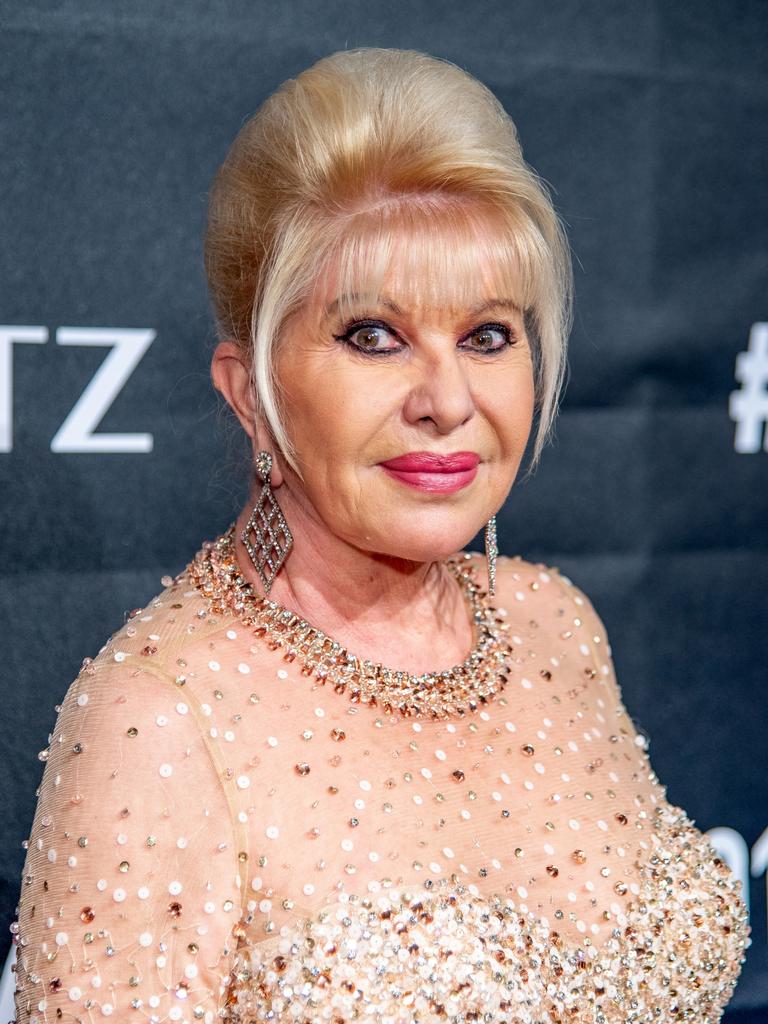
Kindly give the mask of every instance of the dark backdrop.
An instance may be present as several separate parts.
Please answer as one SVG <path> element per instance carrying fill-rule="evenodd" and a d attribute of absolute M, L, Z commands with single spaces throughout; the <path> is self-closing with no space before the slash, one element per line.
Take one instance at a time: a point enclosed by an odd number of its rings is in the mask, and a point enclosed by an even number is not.
<path fill-rule="evenodd" d="M 556 204 L 567 224 L 576 261 L 577 313 L 557 438 L 533 479 L 515 486 L 501 518 L 501 550 L 557 565 L 588 593 L 606 623 L 627 708 L 650 739 L 652 762 L 670 794 L 719 844 L 748 886 L 754 941 L 728 1018 L 744 1022 L 768 1017 L 765 876 L 768 848 L 766 784 L 766 535 L 768 455 L 763 430 L 768 410 L 768 221 L 768 6 L 761 2 L 558 0 L 291 2 L 23 0 L 0 3 L 0 336 L 0 752 L 7 782 L 1 789 L 0 923 L 13 919 L 23 851 L 54 707 L 85 656 L 94 654 L 127 613 L 159 590 L 161 575 L 179 571 L 199 545 L 230 522 L 246 493 L 245 455 L 209 384 L 208 366 L 214 338 L 202 271 L 201 242 L 209 181 L 242 122 L 281 81 L 334 49 L 362 45 L 407 46 L 447 57 L 477 75 L 497 93 L 517 123 L 527 158 L 556 189 Z M 91 393 L 86 388 L 106 356 L 110 359 Z"/>

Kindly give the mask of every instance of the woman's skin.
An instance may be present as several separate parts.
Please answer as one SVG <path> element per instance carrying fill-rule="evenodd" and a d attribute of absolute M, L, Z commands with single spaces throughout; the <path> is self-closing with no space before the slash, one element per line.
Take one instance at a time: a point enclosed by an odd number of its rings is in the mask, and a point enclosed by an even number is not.
<path fill-rule="evenodd" d="M 285 425 L 304 477 L 303 483 L 281 456 L 256 410 L 249 383 L 247 355 L 231 340 L 220 342 L 212 359 L 212 378 L 250 437 L 254 453 L 264 448 L 273 454 L 272 486 L 294 536 L 294 546 L 271 588 L 270 598 L 291 608 L 361 656 L 418 674 L 462 662 L 472 645 L 472 630 L 460 589 L 440 560 L 462 549 L 504 501 L 515 478 L 531 431 L 534 403 L 533 364 L 520 310 L 484 284 L 491 276 L 478 265 L 476 297 L 466 308 L 416 306 L 393 272 L 384 280 L 379 300 L 356 299 L 353 323 L 334 312 L 333 276 L 286 325 L 277 347 L 276 373 L 285 402 Z M 414 487 L 388 473 L 380 463 L 410 452 L 474 452 L 481 458 L 473 482 L 448 494 Z M 240 538 L 258 494 L 257 481 L 237 521 L 237 559 L 242 572 L 260 594 L 264 589 Z M 386 351 L 377 356 L 352 346 Z M 356 326 L 360 319 L 381 325 Z M 478 306 L 501 300 L 478 313 Z"/>

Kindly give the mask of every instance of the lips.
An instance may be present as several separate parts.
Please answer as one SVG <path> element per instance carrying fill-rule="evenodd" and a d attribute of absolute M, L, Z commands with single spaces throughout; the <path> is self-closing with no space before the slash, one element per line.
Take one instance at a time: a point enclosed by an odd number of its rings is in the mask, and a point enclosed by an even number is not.
<path fill-rule="evenodd" d="M 385 461 L 380 464 L 385 467 L 395 471 L 406 472 L 444 473 L 448 474 L 468 471 L 476 468 L 480 460 L 478 454 L 471 452 L 460 452 L 442 455 L 437 453 L 423 452 L 413 452 Z"/>
<path fill-rule="evenodd" d="M 386 473 L 400 482 L 418 490 L 436 493 L 453 493 L 469 485 L 475 479 L 480 458 L 475 452 L 459 452 L 447 454 L 441 454 L 429 452 L 413 452 L 379 463 Z"/>

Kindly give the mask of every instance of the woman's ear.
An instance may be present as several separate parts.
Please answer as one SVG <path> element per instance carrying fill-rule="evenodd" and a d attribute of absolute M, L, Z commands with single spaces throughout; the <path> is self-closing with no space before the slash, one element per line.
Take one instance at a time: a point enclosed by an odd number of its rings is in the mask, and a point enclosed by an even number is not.
<path fill-rule="evenodd" d="M 273 466 L 271 476 L 272 486 L 276 487 L 283 483 L 284 478 L 276 454 L 274 441 L 260 414 L 256 410 L 256 399 L 251 383 L 249 364 L 245 352 L 232 340 L 226 340 L 219 343 L 212 358 L 211 374 L 214 385 L 227 401 L 250 439 L 254 462 L 258 451 L 267 450 L 273 455 Z"/>
<path fill-rule="evenodd" d="M 251 384 L 250 371 L 246 354 L 234 341 L 226 340 L 218 344 L 213 355 L 211 365 L 211 375 L 214 386 L 224 397 L 235 413 L 240 423 L 253 442 L 256 438 L 256 412 L 255 397 Z"/>

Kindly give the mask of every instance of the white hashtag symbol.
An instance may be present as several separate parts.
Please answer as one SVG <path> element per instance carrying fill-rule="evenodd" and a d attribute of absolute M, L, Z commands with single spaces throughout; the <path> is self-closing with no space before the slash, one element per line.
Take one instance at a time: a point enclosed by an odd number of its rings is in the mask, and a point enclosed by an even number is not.
<path fill-rule="evenodd" d="M 751 326 L 748 350 L 737 354 L 735 376 L 742 386 L 739 390 L 731 391 L 729 398 L 729 417 L 736 422 L 734 449 L 741 453 L 754 453 L 760 450 L 762 441 L 764 450 L 768 451 L 768 433 L 763 434 L 768 417 L 768 322 L 758 322 Z"/>

